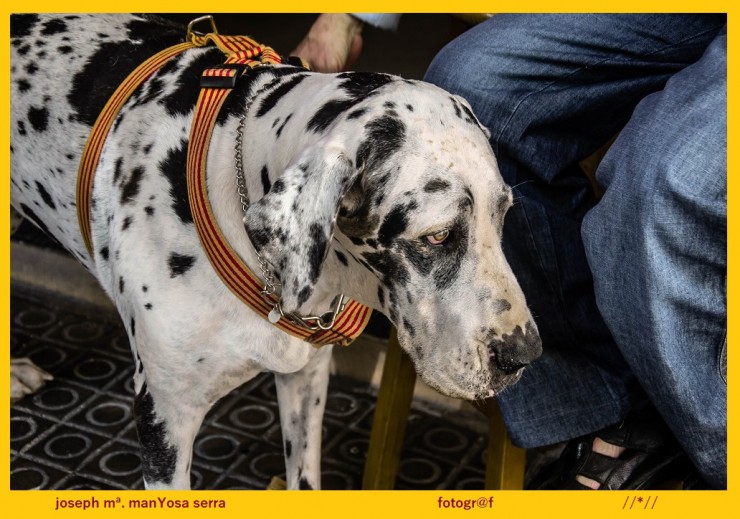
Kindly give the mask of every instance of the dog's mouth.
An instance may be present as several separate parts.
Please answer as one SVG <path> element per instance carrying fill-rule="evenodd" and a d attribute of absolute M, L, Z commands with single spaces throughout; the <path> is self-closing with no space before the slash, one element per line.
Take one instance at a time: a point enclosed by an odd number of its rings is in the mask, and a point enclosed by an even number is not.
<path fill-rule="evenodd" d="M 487 391 L 486 397 L 489 398 L 498 396 L 502 392 L 509 387 L 517 383 L 521 378 L 526 368 L 522 367 L 514 371 L 515 372 L 506 373 L 502 376 L 498 377 L 494 374 L 494 378 L 490 387 Z"/>

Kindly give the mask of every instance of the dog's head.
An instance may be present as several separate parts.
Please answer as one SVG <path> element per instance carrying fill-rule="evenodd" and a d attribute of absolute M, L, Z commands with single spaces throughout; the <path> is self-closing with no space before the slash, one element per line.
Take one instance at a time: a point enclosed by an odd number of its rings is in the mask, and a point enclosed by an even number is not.
<path fill-rule="evenodd" d="M 450 396 L 473 399 L 491 396 L 519 378 L 523 367 L 541 355 L 541 341 L 520 288 L 504 256 L 500 243 L 505 213 L 512 204 L 512 190 L 502 181 L 486 133 L 465 101 L 429 84 L 398 80 L 385 85 L 338 117 L 315 144 L 304 149 L 273 185 L 268 195 L 250 207 L 244 222 L 253 245 L 271 263 L 282 283 L 282 305 L 288 312 L 304 306 L 314 294 L 329 253 L 348 267 L 339 275 L 346 295 L 378 308 L 396 325 L 401 346 L 411 357 L 423 381 Z"/>

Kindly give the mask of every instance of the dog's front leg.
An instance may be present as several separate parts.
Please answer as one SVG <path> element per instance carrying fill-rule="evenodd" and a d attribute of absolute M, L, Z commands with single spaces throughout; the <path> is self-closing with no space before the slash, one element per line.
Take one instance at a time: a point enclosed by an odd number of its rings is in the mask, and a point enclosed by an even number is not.
<path fill-rule="evenodd" d="M 321 484 L 321 471 L 320 467 L 322 424 L 327 392 L 332 345 L 321 347 L 302 370 L 289 374 L 275 374 L 286 464 L 288 489 L 319 489 Z"/>

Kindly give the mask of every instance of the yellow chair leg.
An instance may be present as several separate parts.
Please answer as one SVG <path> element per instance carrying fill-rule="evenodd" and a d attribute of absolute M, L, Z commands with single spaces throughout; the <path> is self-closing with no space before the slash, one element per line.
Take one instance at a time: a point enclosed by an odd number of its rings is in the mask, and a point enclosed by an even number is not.
<path fill-rule="evenodd" d="M 401 349 L 394 328 L 389 341 L 373 422 L 364 473 L 362 489 L 389 490 L 394 488 L 397 473 L 416 379 L 416 374 L 411 360 Z"/>
<path fill-rule="evenodd" d="M 489 418 L 489 435 L 486 465 L 485 488 L 489 490 L 523 490 L 526 458 L 526 450 L 514 446 L 511 442 L 498 406 L 494 399 L 489 399 L 475 406 Z"/>

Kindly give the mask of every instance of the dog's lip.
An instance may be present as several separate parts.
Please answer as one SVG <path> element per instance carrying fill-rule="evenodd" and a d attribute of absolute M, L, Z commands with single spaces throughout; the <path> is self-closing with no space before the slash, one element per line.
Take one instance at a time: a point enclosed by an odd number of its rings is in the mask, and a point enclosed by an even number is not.
<path fill-rule="evenodd" d="M 491 374 L 495 376 L 492 381 L 492 387 L 488 389 L 488 397 L 494 397 L 510 386 L 518 382 L 524 373 L 525 367 L 521 367 L 515 373 L 506 373 L 498 379 L 495 372 Z M 499 374 L 504 372 L 498 372 Z"/>

